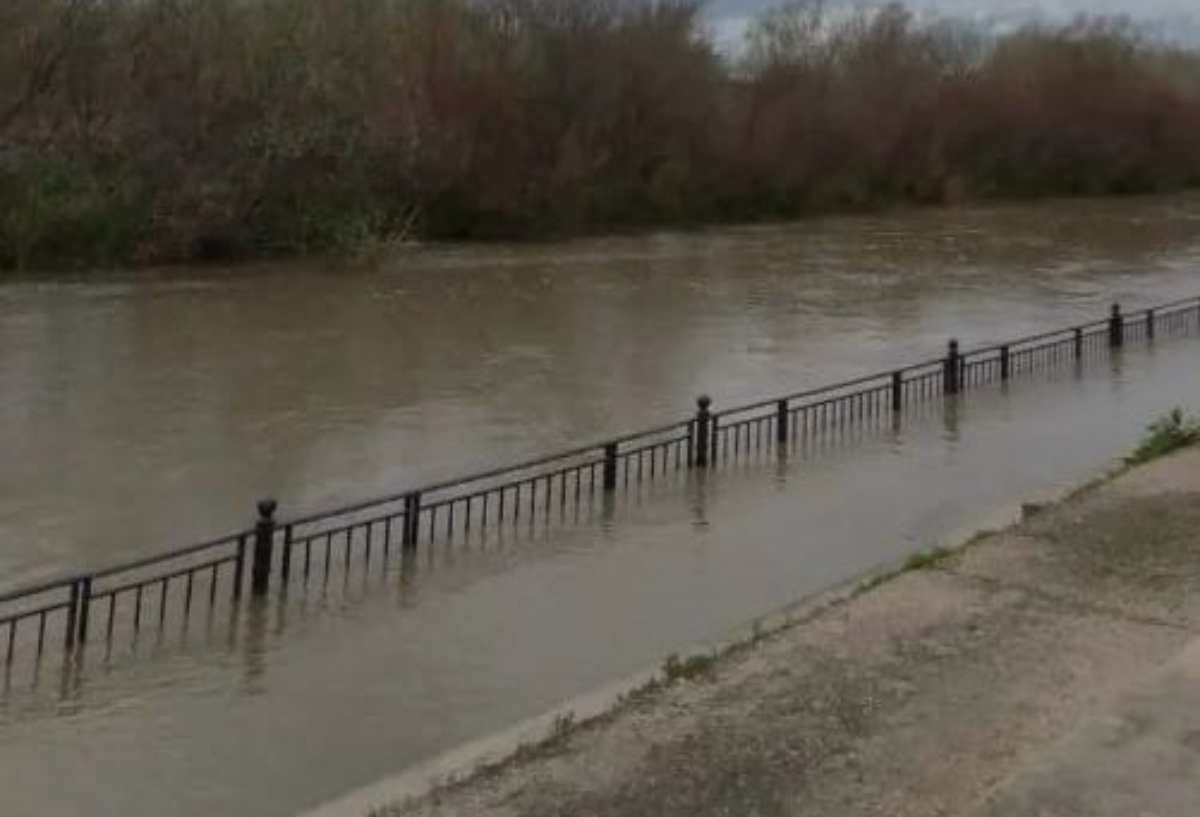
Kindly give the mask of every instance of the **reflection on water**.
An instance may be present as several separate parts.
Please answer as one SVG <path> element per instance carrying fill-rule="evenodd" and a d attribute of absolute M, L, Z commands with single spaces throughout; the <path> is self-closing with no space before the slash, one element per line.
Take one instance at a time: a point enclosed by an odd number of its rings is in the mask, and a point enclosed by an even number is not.
<path fill-rule="evenodd" d="M 1103 314 L 1113 297 L 1132 307 L 1200 292 L 1200 199 L 1176 198 L 943 211 L 532 247 L 434 248 L 399 257 L 384 271 L 284 265 L 251 270 L 150 273 L 83 281 L 16 282 L 0 289 L 0 444 L 9 455 L 0 478 L 0 587 L 80 564 L 99 564 L 249 523 L 258 495 L 278 494 L 287 512 L 367 495 L 685 414 L 704 390 L 718 406 L 929 357 L 953 334 L 970 345 Z M 922 545 L 1025 491 L 1078 478 L 1126 447 L 1150 416 L 1176 403 L 1199 403 L 1194 341 L 1171 342 L 1044 383 L 982 393 L 840 446 L 651 485 L 591 519 L 467 549 L 433 549 L 386 572 L 245 607 L 237 620 L 195 621 L 178 637 L 88 646 L 80 666 L 50 661 L 14 672 L 0 698 L 0 805 L 4 814 L 287 814 L 658 659 L 691 640 L 716 635 L 778 604 Z"/>

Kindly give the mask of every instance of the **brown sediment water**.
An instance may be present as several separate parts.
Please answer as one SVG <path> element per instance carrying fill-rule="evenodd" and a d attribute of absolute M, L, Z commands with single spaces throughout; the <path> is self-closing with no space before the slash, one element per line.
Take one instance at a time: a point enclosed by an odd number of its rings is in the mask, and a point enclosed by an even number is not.
<path fill-rule="evenodd" d="M 416 248 L 372 266 L 309 261 L 233 269 L 182 269 L 12 280 L 0 291 L 0 590 L 71 568 L 103 565 L 246 525 L 261 495 L 274 494 L 287 514 L 311 510 L 685 416 L 701 391 L 718 407 L 934 357 L 954 335 L 967 347 L 1103 316 L 1114 299 L 1131 309 L 1200 293 L 1200 198 L 1189 196 L 941 210 L 538 245 Z M 530 714 L 839 579 L 912 550 L 1027 492 L 1079 478 L 1130 447 L 1146 421 L 1177 404 L 1200 404 L 1196 341 L 1180 339 L 1043 382 L 975 393 L 953 412 L 931 415 L 899 431 L 779 466 L 739 468 L 639 495 L 617 517 L 468 553 L 431 552 L 414 573 L 370 589 L 310 598 L 286 611 L 250 609 L 234 633 L 200 628 L 183 646 L 143 642 L 105 657 L 89 646 L 83 671 L 51 663 L 11 673 L 0 696 L 0 810 L 5 814 L 288 814 Z"/>

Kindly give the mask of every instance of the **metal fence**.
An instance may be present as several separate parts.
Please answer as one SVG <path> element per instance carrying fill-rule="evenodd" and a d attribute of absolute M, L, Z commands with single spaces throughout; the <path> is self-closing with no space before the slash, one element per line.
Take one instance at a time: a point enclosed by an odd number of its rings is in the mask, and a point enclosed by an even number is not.
<path fill-rule="evenodd" d="M 50 647 L 72 651 L 94 639 L 111 642 L 117 629 L 134 633 L 206 609 L 210 616 L 223 605 L 236 610 L 245 591 L 255 598 L 296 585 L 328 584 L 332 575 L 348 576 L 353 564 L 360 570 L 384 569 L 392 559 L 412 557 L 423 544 L 464 542 L 510 526 L 578 522 L 581 513 L 641 484 L 698 469 L 725 467 L 764 454 L 785 456 L 797 446 L 855 431 L 889 428 L 920 408 L 974 389 L 1055 370 L 1114 353 L 1126 344 L 1200 333 L 1200 298 L 1193 297 L 1125 316 L 1115 304 L 1108 318 L 962 353 L 953 339 L 944 357 L 832 385 L 717 411 L 706 396 L 699 399 L 696 413 L 686 419 L 594 444 L 290 520 L 277 520 L 274 500 L 260 501 L 255 526 L 231 535 L 89 573 L 82 573 L 0 594 L 0 649 L 7 667 L 22 653 L 40 657 Z"/>

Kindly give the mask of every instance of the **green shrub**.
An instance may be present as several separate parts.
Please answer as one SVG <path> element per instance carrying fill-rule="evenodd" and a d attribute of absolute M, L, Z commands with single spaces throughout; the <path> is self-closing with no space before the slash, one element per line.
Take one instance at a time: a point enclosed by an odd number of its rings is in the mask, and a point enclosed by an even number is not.
<path fill-rule="evenodd" d="M 1185 416 L 1181 408 L 1175 408 L 1169 413 L 1149 425 L 1143 438 L 1132 454 L 1125 459 L 1127 463 L 1133 465 L 1145 463 L 1192 444 L 1200 439 L 1200 420 Z"/>

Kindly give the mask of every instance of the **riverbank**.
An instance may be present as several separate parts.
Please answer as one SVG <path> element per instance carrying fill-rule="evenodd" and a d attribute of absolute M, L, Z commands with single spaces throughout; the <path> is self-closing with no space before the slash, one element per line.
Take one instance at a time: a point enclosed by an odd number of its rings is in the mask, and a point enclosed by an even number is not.
<path fill-rule="evenodd" d="M 1138 785 L 1156 790 L 1165 814 L 1188 814 L 1186 790 L 1173 777 L 1181 766 L 1146 762 L 1166 745 L 1184 765 L 1197 763 L 1195 740 L 1187 740 L 1186 722 L 1156 716 L 1186 708 L 1197 664 L 1196 650 L 1181 653 L 1200 635 L 1200 569 L 1200 450 L 1194 447 L 1099 483 L 1055 505 L 1027 507 L 1027 519 L 1004 531 L 974 539 L 960 550 L 911 560 L 903 571 L 824 596 L 789 614 L 780 630 L 744 641 L 717 657 L 674 662 L 674 683 L 652 683 L 607 713 L 578 726 L 560 715 L 550 739 L 482 772 L 377 812 L 392 817 L 467 815 L 693 815 L 697 814 L 838 815 L 1024 814 L 1031 804 L 1064 806 L 1102 801 L 1107 788 L 1125 786 L 1120 803 L 1135 804 Z M 1093 770 L 1127 765 L 1140 770 L 1142 776 L 1099 775 Z M 319 813 L 348 814 L 364 802 L 350 798 Z"/>
<path fill-rule="evenodd" d="M 15 0 L 0 17 L 0 269 L 86 268 L 327 253 L 372 253 L 403 241 L 557 237 L 673 225 L 742 223 L 891 206 L 993 199 L 1167 192 L 1200 185 L 1200 148 L 1190 135 L 1200 128 L 1200 54 L 1151 38 L 1126 20 L 1097 18 L 1000 34 L 968 19 L 932 19 L 893 4 L 847 12 L 817 3 L 787 4 L 757 16 L 735 56 L 719 48 L 698 2 L 630 2 L 358 4 L 349 10 L 340 0 L 234 3 L 223 0 L 130 0 L 85 4 L 64 0 Z"/>

